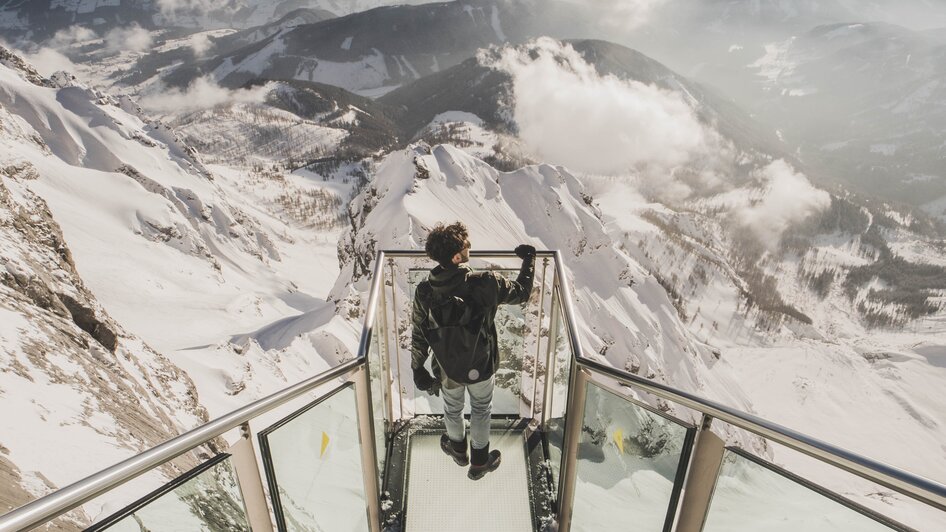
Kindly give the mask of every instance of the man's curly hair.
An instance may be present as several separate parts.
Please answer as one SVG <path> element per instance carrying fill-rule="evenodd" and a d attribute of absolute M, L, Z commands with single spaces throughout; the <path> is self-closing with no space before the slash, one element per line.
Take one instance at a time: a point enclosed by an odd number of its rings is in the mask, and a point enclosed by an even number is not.
<path fill-rule="evenodd" d="M 453 256 L 462 251 L 464 248 L 469 235 L 466 227 L 463 223 L 459 221 L 449 225 L 438 224 L 432 229 L 428 235 L 425 246 L 425 250 L 428 256 L 443 266 L 449 266 L 453 264 L 452 261 Z"/>

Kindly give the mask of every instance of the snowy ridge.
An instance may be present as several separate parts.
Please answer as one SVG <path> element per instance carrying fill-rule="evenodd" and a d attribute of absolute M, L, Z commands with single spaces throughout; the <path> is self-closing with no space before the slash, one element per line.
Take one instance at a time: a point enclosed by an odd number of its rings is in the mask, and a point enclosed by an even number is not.
<path fill-rule="evenodd" d="M 392 153 L 381 163 L 369 188 L 351 204 L 352 229 L 340 241 L 339 252 L 343 270 L 331 294 L 342 313 L 357 314 L 375 249 L 422 249 L 426 232 L 440 220 L 463 219 L 471 231 L 471 240 L 477 248 L 506 249 L 526 241 L 544 249 L 562 249 L 575 291 L 576 309 L 582 319 L 580 333 L 588 351 L 597 353 L 610 364 L 663 381 L 672 381 L 687 389 L 700 390 L 709 387 L 747 408 L 738 395 L 734 383 L 720 383 L 704 369 L 714 359 L 708 347 L 690 337 L 661 286 L 635 261 L 617 248 L 593 209 L 584 201 L 582 183 L 564 168 L 545 165 L 527 167 L 511 173 L 501 173 L 485 163 L 448 144 L 431 149 L 419 146 Z"/>
<path fill-rule="evenodd" d="M 118 100 L 58 76 L 55 82 L 36 77 L 32 70 L 0 66 L 0 250 L 0 355 L 5 371 L 0 376 L 0 401 L 4 412 L 24 412 L 24 416 L 4 416 L 0 456 L 3 476 L 12 480 L 0 494 L 8 510 L 207 420 L 264 394 L 329 367 L 349 352 L 331 333 L 298 356 L 280 356 L 232 338 L 313 308 L 332 319 L 331 307 L 320 301 L 337 270 L 333 244 L 340 197 L 348 196 L 351 185 L 311 173 L 287 174 L 259 163 L 247 168 L 207 167 L 179 136 L 160 123 L 145 121 L 132 100 Z M 105 510 L 98 501 L 73 518 L 85 524 Z M 129 494 L 148 492 L 160 475 L 146 476 Z M 355 326 L 336 327 L 337 335 L 356 343 Z M 193 465 L 192 458 L 183 457 L 177 467 Z M 327 214 L 325 227 L 312 223 Z"/>
<path fill-rule="evenodd" d="M 0 408 L 7 413 L 0 422 L 0 474 L 7 480 L 0 490 L 3 512 L 45 494 L 208 420 L 206 410 L 199 404 L 194 382 L 168 359 L 125 330 L 109 316 L 80 278 L 62 233 L 45 202 L 29 189 L 41 177 L 37 168 L 27 161 L 10 160 L 9 147 L 23 140 L 9 133 L 18 121 L 4 110 L 0 116 L 4 133 L 0 137 L 0 250 L 0 368 Z M 66 521 L 87 524 L 90 516 L 79 510 Z M 196 462 L 186 456 L 177 465 L 188 468 Z M 94 515 L 101 501 L 84 508 Z M 84 456 L 80 464 L 74 457 Z"/>

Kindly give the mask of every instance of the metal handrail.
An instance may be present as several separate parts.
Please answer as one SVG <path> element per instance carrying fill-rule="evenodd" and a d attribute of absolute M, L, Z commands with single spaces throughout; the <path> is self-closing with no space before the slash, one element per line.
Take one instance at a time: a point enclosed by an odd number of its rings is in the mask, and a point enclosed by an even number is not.
<path fill-rule="evenodd" d="M 942 511 L 946 511 L 946 485 L 854 453 L 761 418 L 626 372 L 581 356 L 576 362 L 581 366 L 615 379 L 629 386 L 639 388 L 656 396 L 695 410 L 788 447 L 831 465 L 891 489 Z"/>
<path fill-rule="evenodd" d="M 469 253 L 471 257 L 478 258 L 517 258 L 516 252 L 509 250 L 471 250 Z M 388 258 L 427 258 L 426 252 L 422 250 L 385 250 L 381 252 Z M 554 257 L 558 255 L 559 251 L 547 250 L 537 250 L 535 257 Z"/>
<path fill-rule="evenodd" d="M 49 521 L 201 445 L 332 380 L 352 372 L 365 363 L 373 327 L 378 293 L 383 252 L 378 252 L 373 275 L 366 315 L 357 357 L 315 376 L 256 401 L 139 454 L 27 504 L 0 517 L 0 532 L 11 532 L 30 529 Z"/>
<path fill-rule="evenodd" d="M 715 418 L 796 450 L 823 462 L 894 490 L 902 494 L 946 512 L 946 485 L 875 460 L 855 454 L 840 447 L 827 443 L 758 417 L 696 396 L 595 361 L 584 356 L 578 337 L 571 291 L 565 272 L 560 252 L 556 250 L 554 254 L 563 311 L 569 343 L 578 365 L 606 375 L 630 386 L 642 389 L 654 395 L 711 416 Z"/>
<path fill-rule="evenodd" d="M 0 532 L 10 532 L 29 529 L 44 523 L 225 433 L 324 384 L 354 371 L 366 363 L 366 354 L 371 340 L 381 284 L 384 257 L 425 257 L 424 251 L 415 250 L 386 250 L 377 252 L 363 330 L 357 357 L 334 368 L 250 404 L 144 452 L 30 503 L 0 517 Z M 537 251 L 537 256 L 554 258 L 556 274 L 554 278 L 560 297 L 568 341 L 577 365 L 615 379 L 624 384 L 641 389 L 656 396 L 703 413 L 796 450 L 828 464 L 889 488 L 940 510 L 946 511 L 946 486 L 937 482 L 862 456 L 752 415 L 640 377 L 585 357 L 578 336 L 571 290 L 566 276 L 560 251 Z M 517 256 L 511 251 L 473 251 L 471 257 L 513 258 Z"/>
<path fill-rule="evenodd" d="M 559 292 L 561 297 L 563 312 L 566 323 L 566 331 L 570 347 L 572 352 L 579 360 L 584 358 L 583 351 L 577 333 L 577 327 L 574 315 L 574 306 L 572 298 L 572 292 L 565 272 L 560 250 L 555 250 L 553 254 L 556 267 L 556 271 L 555 282 L 558 283 Z"/>
<path fill-rule="evenodd" d="M 313 377 L 250 404 L 148 450 L 34 501 L 0 517 L 0 532 L 11 532 L 30 529 L 49 521 L 100 495 L 153 469 L 221 435 L 334 379 L 352 372 L 365 362 L 364 356 L 351 360 Z"/>

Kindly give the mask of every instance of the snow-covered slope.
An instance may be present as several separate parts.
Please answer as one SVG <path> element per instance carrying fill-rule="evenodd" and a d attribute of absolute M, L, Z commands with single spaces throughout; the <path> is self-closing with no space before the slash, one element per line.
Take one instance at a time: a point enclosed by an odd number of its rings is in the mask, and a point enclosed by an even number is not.
<path fill-rule="evenodd" d="M 852 189 L 884 198 L 920 205 L 946 196 L 946 174 L 942 147 L 946 139 L 946 113 L 941 104 L 946 96 L 946 45 L 919 32 L 884 23 L 846 23 L 818 27 L 793 39 L 768 45 L 766 54 L 750 65 L 762 90 L 754 100 L 745 100 L 760 120 L 780 130 L 789 144 L 798 146 L 800 155 L 826 179 L 840 182 Z"/>
<path fill-rule="evenodd" d="M 65 148 L 51 144 L 16 111 L 28 109 L 50 124 L 58 119 L 24 95 L 39 93 L 53 95 L 57 89 L 36 86 L 18 75 L 31 73 L 0 65 L 0 98 L 4 101 L 0 117 L 0 295 L 0 409 L 0 474 L 5 480 L 0 490 L 0 512 L 4 512 L 129 456 L 207 420 L 206 410 L 201 406 L 193 380 L 167 358 L 116 322 L 79 275 L 70 243 L 75 239 L 74 231 L 63 231 L 52 210 L 36 190 L 46 190 L 51 171 L 72 177 L 73 191 L 97 187 L 92 170 L 79 170 L 62 163 L 52 168 L 43 162 L 56 158 L 53 151 Z M 85 226 L 96 234 L 107 230 L 93 210 L 84 212 L 81 204 L 74 215 L 94 220 Z M 89 521 L 81 510 L 68 519 L 80 523 Z M 79 262 L 90 259 L 80 254 Z"/>
<path fill-rule="evenodd" d="M 478 0 L 470 2 L 453 2 L 414 6 L 387 7 L 288 29 L 243 49 L 216 57 L 190 68 L 181 68 L 164 76 L 168 83 L 182 86 L 203 75 L 208 75 L 228 86 L 239 86 L 249 79 L 295 79 L 329 84 L 373 95 L 454 65 L 472 56 L 478 48 L 495 43 L 516 42 L 537 34 L 535 25 L 541 27 L 542 13 L 532 2 L 509 2 L 493 0 Z"/>
<path fill-rule="evenodd" d="M 137 449 L 153 445 L 212 417 L 336 363 L 356 340 L 357 324 L 332 326 L 337 320 L 324 299 L 338 269 L 335 252 L 338 207 L 352 185 L 304 171 L 294 175 L 259 160 L 237 168 L 204 166 L 195 152 L 159 122 L 145 120 L 131 101 L 114 99 L 63 76 L 48 81 L 5 50 L 0 71 L 2 199 L 2 332 L 2 410 L 24 415 L 3 415 L 3 473 L 13 480 L 3 498 L 13 506 L 115 462 Z M 281 319 L 318 308 L 325 341 L 284 357 L 238 338 Z M 74 454 L 89 458 L 77 463 Z"/>

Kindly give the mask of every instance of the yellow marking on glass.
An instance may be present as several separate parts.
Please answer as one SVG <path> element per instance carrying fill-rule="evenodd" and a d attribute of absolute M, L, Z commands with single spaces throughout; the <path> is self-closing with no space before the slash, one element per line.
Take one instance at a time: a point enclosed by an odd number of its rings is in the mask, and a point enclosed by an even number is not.
<path fill-rule="evenodd" d="M 613 438 L 617 447 L 622 455 L 624 454 L 624 448 L 623 429 L 617 429 L 614 433 Z"/>
<path fill-rule="evenodd" d="M 323 432 L 322 435 L 322 441 L 321 446 L 320 457 L 321 459 L 324 455 L 326 451 L 329 444 L 330 439 L 327 433 Z"/>

